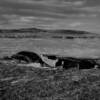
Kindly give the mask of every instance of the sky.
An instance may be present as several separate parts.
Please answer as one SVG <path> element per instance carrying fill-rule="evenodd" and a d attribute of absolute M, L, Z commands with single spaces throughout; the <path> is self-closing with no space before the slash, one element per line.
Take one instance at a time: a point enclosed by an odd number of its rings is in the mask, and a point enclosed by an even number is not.
<path fill-rule="evenodd" d="M 88 31 L 93 32 L 100 33 L 100 0 L 0 0 L 0 29 L 11 28 L 23 28 L 34 27 L 48 29 L 70 29 Z"/>

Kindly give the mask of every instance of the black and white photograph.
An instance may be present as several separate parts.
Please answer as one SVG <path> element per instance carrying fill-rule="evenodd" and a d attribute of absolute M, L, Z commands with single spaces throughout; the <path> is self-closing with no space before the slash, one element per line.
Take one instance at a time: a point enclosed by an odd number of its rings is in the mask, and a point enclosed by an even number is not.
<path fill-rule="evenodd" d="M 100 100 L 100 0 L 0 0 L 0 100 Z"/>

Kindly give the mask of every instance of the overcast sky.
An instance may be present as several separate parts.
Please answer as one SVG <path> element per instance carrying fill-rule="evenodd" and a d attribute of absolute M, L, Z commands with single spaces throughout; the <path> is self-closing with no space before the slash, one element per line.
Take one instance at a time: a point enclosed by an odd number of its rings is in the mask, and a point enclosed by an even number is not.
<path fill-rule="evenodd" d="M 30 27 L 36 27 L 54 29 L 70 29 L 85 30 L 93 32 L 100 32 L 100 0 L 0 0 L 0 28 L 13 28 Z"/>

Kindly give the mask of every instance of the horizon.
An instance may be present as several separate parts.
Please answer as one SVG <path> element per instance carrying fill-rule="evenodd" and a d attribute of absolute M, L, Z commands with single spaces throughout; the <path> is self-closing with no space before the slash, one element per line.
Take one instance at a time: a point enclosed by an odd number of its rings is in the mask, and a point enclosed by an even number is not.
<path fill-rule="evenodd" d="M 98 34 L 99 36 L 98 32 L 93 32 L 86 30 L 73 29 L 62 29 L 64 28 L 60 29 L 55 29 L 45 28 L 33 27 L 22 27 L 18 28 L 0 28 L 0 30 L 6 30 L 10 31 L 11 30 L 15 30 L 28 29 L 37 29 L 49 31 L 62 31 L 60 30 L 65 31 L 72 31 L 85 32 L 89 33 Z"/>
<path fill-rule="evenodd" d="M 53 29 L 45 28 L 33 27 L 22 27 L 18 28 L 0 28 L 0 30 L 14 30 L 27 29 L 36 29 L 45 30 L 50 31 L 48 30 L 54 31 L 58 30 L 56 31 L 60 30 L 59 31 L 61 30 L 64 31 L 62 30 L 67 31 L 79 31 L 88 32 L 90 31 L 86 31 L 77 29 L 62 29 L 64 28 L 60 29 Z"/>

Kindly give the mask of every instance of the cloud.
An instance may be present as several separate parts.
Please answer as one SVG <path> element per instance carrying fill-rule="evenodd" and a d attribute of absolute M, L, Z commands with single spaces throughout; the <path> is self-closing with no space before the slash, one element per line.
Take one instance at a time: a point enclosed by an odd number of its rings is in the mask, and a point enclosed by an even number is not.
<path fill-rule="evenodd" d="M 18 27 L 24 27 L 28 26 L 26 27 L 33 26 L 45 25 L 49 24 L 51 25 L 51 24 L 57 21 L 57 19 L 50 18 L 46 17 L 41 17 L 37 16 L 39 17 L 29 16 L 24 16 L 13 14 L 12 15 L 8 14 L 3 14 L 2 17 L 6 19 L 7 23 L 4 25 L 8 25 L 8 27 L 11 26 L 15 27 L 13 26 Z"/>
<path fill-rule="evenodd" d="M 64 5 L 71 6 L 83 6 L 85 3 L 85 1 L 67 1 L 62 3 L 64 3 Z"/>
<path fill-rule="evenodd" d="M 34 16 L 25 16 L 13 14 L 12 15 L 10 14 L 4 14 L 3 13 L 2 18 L 6 19 L 7 24 L 6 22 L 5 25 L 8 24 L 8 26 L 12 26 L 15 27 L 13 26 L 18 27 L 27 27 L 32 26 L 46 28 L 54 29 L 55 27 L 55 29 L 58 28 L 56 29 L 63 28 L 72 28 L 83 27 L 86 22 L 82 21 L 81 20 L 80 18 L 80 22 L 77 18 L 77 15 L 70 15 L 69 16 L 68 14 L 69 18 L 64 18 L 66 19 L 62 18 L 58 18 L 60 19 L 53 17 L 55 18 L 51 17 L 46 16 L 48 17 Z M 73 18 L 74 18 L 74 19 L 73 19 L 71 18 L 70 17 L 70 16 L 74 16 Z M 75 17 L 76 16 L 76 20 L 75 22 L 75 19 L 74 21 Z M 84 15 L 79 15 L 82 16 L 86 16 Z"/>
<path fill-rule="evenodd" d="M 73 5 L 80 6 L 84 5 L 86 3 L 83 1 L 77 1 L 73 3 Z"/>
<path fill-rule="evenodd" d="M 99 12 L 100 14 L 100 6 L 94 6 L 90 7 L 92 6 L 88 7 L 90 6 L 86 7 L 80 8 L 81 11 L 92 12 L 97 12 L 98 13 Z"/>
<path fill-rule="evenodd" d="M 83 23 L 79 22 L 74 22 L 69 25 L 71 27 L 75 27 L 83 25 Z"/>
<path fill-rule="evenodd" d="M 16 3 L 22 3 L 22 4 L 26 3 L 27 4 L 31 4 L 31 5 L 36 3 L 37 4 L 49 5 L 56 6 L 81 6 L 85 4 L 85 0 L 82 1 L 78 0 L 74 1 L 62 0 L 4 0 L 6 1 Z"/>
<path fill-rule="evenodd" d="M 13 11 L 13 9 L 9 7 L 6 7 L 0 6 L 0 13 L 5 13 L 6 12 Z"/>
<path fill-rule="evenodd" d="M 54 18 L 61 19 L 59 18 L 63 19 L 63 18 L 65 19 L 70 17 L 73 18 L 75 17 L 80 18 L 92 17 L 96 17 L 98 15 L 94 12 L 91 12 L 87 11 L 85 7 L 81 6 L 83 7 L 80 6 L 85 4 L 85 0 L 81 1 L 77 0 L 79 1 L 73 1 L 69 0 L 71 1 L 60 0 L 62 1 L 58 0 L 49 0 L 51 1 L 47 0 L 25 0 L 23 1 L 25 2 L 21 2 L 24 0 L 10 0 L 10 1 L 15 2 L 15 3 L 13 4 L 9 4 L 3 7 L 3 8 L 7 10 L 4 11 L 4 13 L 17 14 L 25 16 L 32 16 L 39 17 L 37 16 L 44 17 Z M 34 2 L 29 4 L 25 3 L 26 2 L 26 1 L 29 2 Z M 9 11 L 6 9 L 10 9 Z M 53 4 L 48 3 L 50 2 Z M 0 13 L 3 11 L 1 10 L 0 10 L 1 12 Z M 16 3 L 16 2 L 20 2 L 18 3 Z M 4 6 L 2 5 L 0 5 L 0 6 Z M 55 2 L 57 3 L 52 3 Z M 8 1 L 9 1 L 9 0 L 6 0 Z"/>
<path fill-rule="evenodd" d="M 31 9 L 20 9 L 20 13 L 23 14 L 23 13 L 27 15 L 28 13 L 28 15 L 32 15 L 36 17 L 39 17 L 37 16 L 41 17 L 45 17 L 58 19 L 61 20 L 59 19 L 73 18 L 90 18 L 88 17 L 93 18 L 94 18 L 98 16 L 98 14 L 94 13 L 87 13 L 75 10 L 70 10 L 72 11 L 68 10 L 68 9 L 64 11 L 63 9 L 56 9 L 56 10 L 52 8 L 53 9 L 48 9 L 44 10 L 40 9 L 42 10 L 34 9 L 35 10 Z"/>
<path fill-rule="evenodd" d="M 20 25 L 19 26 L 32 25 L 33 20 L 34 22 L 34 17 L 26 17 L 18 15 L 12 14 L 13 15 L 5 14 L 1 16 L 3 16 L 3 18 L 5 18 L 7 20 L 9 25 L 13 26 L 14 25 L 18 25 L 16 26 Z"/>

